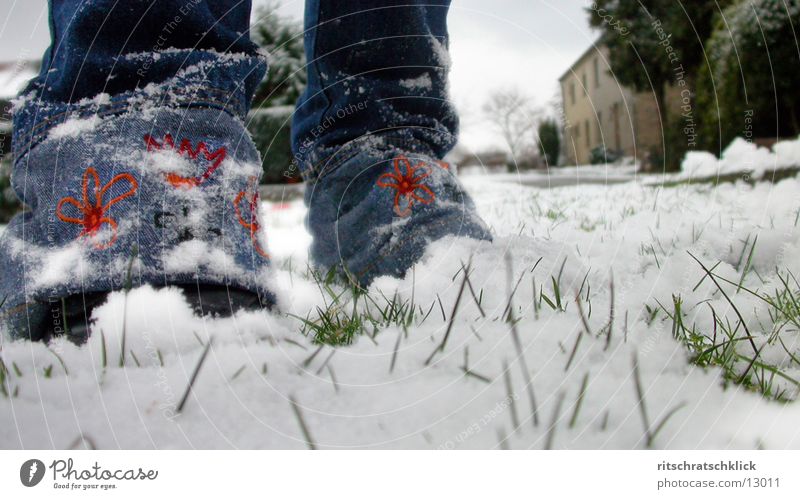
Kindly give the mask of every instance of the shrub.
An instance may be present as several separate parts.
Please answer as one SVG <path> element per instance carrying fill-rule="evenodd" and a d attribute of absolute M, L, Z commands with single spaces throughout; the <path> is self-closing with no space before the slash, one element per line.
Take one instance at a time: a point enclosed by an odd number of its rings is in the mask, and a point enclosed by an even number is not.
<path fill-rule="evenodd" d="M 717 152 L 739 135 L 749 140 L 756 137 L 781 137 L 796 136 L 800 131 L 798 82 L 797 70 L 800 59 L 795 42 L 795 26 L 800 25 L 800 0 L 749 0 L 737 2 L 725 9 L 717 19 L 706 48 L 709 64 L 699 72 L 697 101 L 701 124 L 699 141 L 701 147 Z"/>

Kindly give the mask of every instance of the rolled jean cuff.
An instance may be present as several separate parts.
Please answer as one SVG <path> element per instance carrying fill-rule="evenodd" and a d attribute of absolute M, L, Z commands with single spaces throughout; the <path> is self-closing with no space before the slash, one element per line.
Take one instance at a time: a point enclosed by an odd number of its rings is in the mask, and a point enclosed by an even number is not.
<path fill-rule="evenodd" d="M 17 337 L 32 334 L 57 299 L 83 293 L 106 292 L 144 284 L 158 286 L 197 284 L 222 285 L 257 293 L 266 306 L 274 304 L 265 230 L 260 226 L 258 187 L 262 169 L 259 155 L 240 118 L 246 110 L 241 95 L 215 95 L 203 78 L 215 81 L 224 70 L 239 71 L 261 62 L 235 58 L 224 63 L 217 61 L 203 63 L 167 82 L 111 98 L 97 97 L 91 101 L 64 106 L 70 112 L 56 120 L 49 103 L 43 106 L 50 120 L 41 120 L 34 139 L 17 149 L 11 185 L 29 209 L 12 220 L 0 238 L 0 303 L 0 324 Z M 32 114 L 37 106 L 33 101 L 20 104 Z"/>
<path fill-rule="evenodd" d="M 41 76 L 30 83 L 27 89 L 14 101 L 12 152 L 16 162 L 49 134 L 52 129 L 71 119 L 96 116 L 101 118 L 121 113 L 138 111 L 144 113 L 153 108 L 206 108 L 220 110 L 244 120 L 250 108 L 252 96 L 248 93 L 248 82 L 254 79 L 260 81 L 267 69 L 267 57 L 261 54 L 221 53 L 211 50 L 186 50 L 168 49 L 164 51 L 125 55 L 126 62 L 138 61 L 143 82 L 154 65 L 175 64 L 178 60 L 182 69 L 173 77 L 161 82 L 151 82 L 134 90 L 113 95 L 101 93 L 90 99 L 82 99 L 76 102 L 57 102 L 43 99 L 41 89 L 47 86 L 47 80 Z"/>
<path fill-rule="evenodd" d="M 321 147 L 308 144 L 304 154 L 304 160 L 301 164 L 301 174 L 306 182 L 316 182 L 321 180 L 332 173 L 354 156 L 365 151 L 396 151 L 400 153 L 414 153 L 440 159 L 445 156 L 447 148 L 442 148 L 441 144 L 454 142 L 457 137 L 444 127 L 432 127 L 427 129 L 411 127 L 403 127 L 364 135 L 342 145 Z"/>

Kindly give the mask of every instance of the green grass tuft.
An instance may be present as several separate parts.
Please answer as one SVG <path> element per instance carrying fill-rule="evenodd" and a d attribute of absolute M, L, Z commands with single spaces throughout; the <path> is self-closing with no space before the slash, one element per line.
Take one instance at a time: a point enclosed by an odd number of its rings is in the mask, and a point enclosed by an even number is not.
<path fill-rule="evenodd" d="M 659 303 L 660 310 L 664 312 L 666 320 L 671 322 L 672 335 L 688 349 L 690 362 L 702 368 L 718 368 L 722 370 L 725 383 L 732 383 L 761 394 L 767 399 L 783 402 L 794 400 L 800 390 L 800 381 L 789 374 L 786 368 L 768 361 L 761 356 L 762 352 L 767 346 L 780 345 L 792 361 L 800 365 L 795 354 L 785 346 L 781 334 L 800 331 L 800 284 L 790 272 L 783 274 L 776 272 L 781 285 L 769 293 L 752 290 L 744 285 L 744 278 L 750 265 L 751 256 L 745 258 L 744 251 L 740 261 L 743 265 L 742 278 L 735 282 L 714 273 L 715 266 L 710 269 L 698 262 L 705 272 L 704 278 L 709 278 L 728 303 L 733 313 L 732 318 L 720 313 L 710 304 L 694 312 L 694 318 L 709 318 L 711 323 L 710 330 L 699 327 L 695 321 L 689 323 L 682 296 L 674 295 L 669 305 Z M 765 309 L 770 324 L 757 324 L 763 332 L 764 343 L 759 347 L 755 343 L 756 337 L 750 330 L 756 326 L 747 324 L 737 306 L 726 292 L 722 285 L 727 285 L 737 293 L 741 291 L 756 297 Z M 750 246 L 750 256 L 757 241 L 756 237 Z M 707 310 L 711 317 L 703 317 L 702 310 Z M 743 343 L 749 347 L 741 347 Z"/>

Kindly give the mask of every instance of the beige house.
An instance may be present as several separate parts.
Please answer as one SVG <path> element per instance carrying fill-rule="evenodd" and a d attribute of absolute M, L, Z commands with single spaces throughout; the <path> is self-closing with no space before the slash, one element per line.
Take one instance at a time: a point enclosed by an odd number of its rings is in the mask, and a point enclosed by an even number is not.
<path fill-rule="evenodd" d="M 563 105 L 564 137 L 562 148 L 563 162 L 569 165 L 590 164 L 591 150 L 602 147 L 619 155 L 634 158 L 645 166 L 651 153 L 659 154 L 662 149 L 662 128 L 654 93 L 637 93 L 619 84 L 610 71 L 607 46 L 593 45 L 559 78 Z"/>

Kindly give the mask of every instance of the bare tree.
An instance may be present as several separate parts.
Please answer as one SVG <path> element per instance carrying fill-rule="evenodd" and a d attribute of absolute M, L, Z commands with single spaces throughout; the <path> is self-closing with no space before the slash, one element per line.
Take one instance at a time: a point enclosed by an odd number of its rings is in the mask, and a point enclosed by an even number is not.
<path fill-rule="evenodd" d="M 483 113 L 488 121 L 501 135 L 505 141 L 515 162 L 522 159 L 521 155 L 528 154 L 535 149 L 534 140 L 536 136 L 535 132 L 539 119 L 540 112 L 536 108 L 532 99 L 516 88 L 509 88 L 494 91 L 483 106 Z"/>

